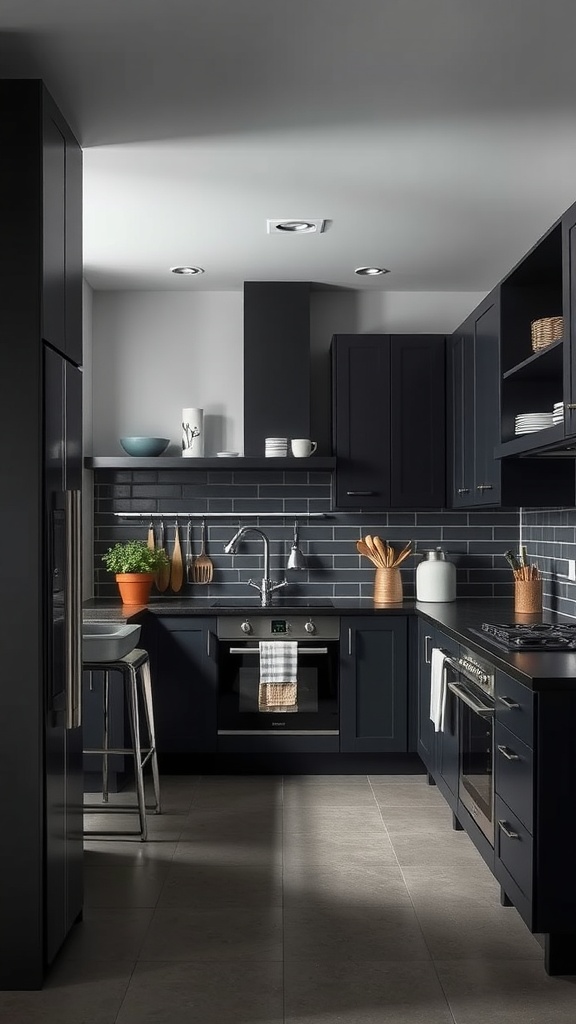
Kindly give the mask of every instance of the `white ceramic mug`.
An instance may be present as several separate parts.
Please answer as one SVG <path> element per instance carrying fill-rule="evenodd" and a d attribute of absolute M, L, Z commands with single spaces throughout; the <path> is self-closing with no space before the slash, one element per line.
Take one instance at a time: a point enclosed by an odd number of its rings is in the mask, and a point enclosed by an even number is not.
<path fill-rule="evenodd" d="M 291 440 L 291 450 L 294 457 L 308 457 L 316 451 L 317 447 L 317 443 L 309 439 L 300 438 Z"/>

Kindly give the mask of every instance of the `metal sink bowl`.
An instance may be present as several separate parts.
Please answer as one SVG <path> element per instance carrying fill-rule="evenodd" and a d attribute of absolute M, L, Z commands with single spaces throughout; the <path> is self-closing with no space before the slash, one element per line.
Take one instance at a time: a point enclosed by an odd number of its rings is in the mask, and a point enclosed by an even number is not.
<path fill-rule="evenodd" d="M 87 622 L 83 624 L 82 635 L 82 656 L 83 662 L 109 662 L 116 661 L 124 657 L 135 648 L 140 638 L 141 626 L 137 624 L 130 624 L 115 622 Z"/>

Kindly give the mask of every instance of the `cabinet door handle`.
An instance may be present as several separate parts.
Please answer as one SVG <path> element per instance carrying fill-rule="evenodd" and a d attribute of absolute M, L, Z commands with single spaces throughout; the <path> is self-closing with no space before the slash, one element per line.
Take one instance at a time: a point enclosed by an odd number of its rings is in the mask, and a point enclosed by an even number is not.
<path fill-rule="evenodd" d="M 498 820 L 498 825 L 502 832 L 510 839 L 520 839 L 520 835 L 512 830 L 508 828 L 507 824 L 505 820 Z"/>
<path fill-rule="evenodd" d="M 349 490 L 346 492 L 347 496 L 374 496 L 378 494 L 378 492 L 371 490 Z"/>
<path fill-rule="evenodd" d="M 512 699 L 508 697 L 504 696 L 499 696 L 498 698 L 501 703 L 505 705 L 509 709 L 520 709 L 520 705 Z"/>
<path fill-rule="evenodd" d="M 497 749 L 507 760 L 512 761 L 516 761 L 520 760 L 520 756 L 508 747 L 504 745 L 498 745 Z"/>
<path fill-rule="evenodd" d="M 576 403 L 569 403 L 565 405 L 566 410 L 567 409 L 572 410 L 576 409 Z"/>
<path fill-rule="evenodd" d="M 424 640 L 424 659 L 426 664 L 431 664 L 431 651 L 428 643 L 432 641 L 432 637 L 428 635 L 425 635 Z"/>
<path fill-rule="evenodd" d="M 468 488 L 458 488 L 457 491 L 458 494 L 468 494 L 470 491 L 470 489 Z"/>
<path fill-rule="evenodd" d="M 477 485 L 476 489 L 479 491 L 483 492 L 484 491 L 493 489 L 493 485 L 489 484 L 480 484 L 482 485 Z"/>
<path fill-rule="evenodd" d="M 348 653 L 350 657 L 352 654 L 352 629 L 353 628 L 349 627 L 348 632 Z"/>
<path fill-rule="evenodd" d="M 206 645 L 206 653 L 208 658 L 212 657 L 211 656 L 210 632 L 210 630 L 207 630 Z"/>

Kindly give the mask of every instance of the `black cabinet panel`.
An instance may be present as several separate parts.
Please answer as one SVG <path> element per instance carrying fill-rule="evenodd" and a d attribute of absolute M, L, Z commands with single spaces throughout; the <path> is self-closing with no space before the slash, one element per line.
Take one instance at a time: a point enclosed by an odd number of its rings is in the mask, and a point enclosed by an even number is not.
<path fill-rule="evenodd" d="M 532 834 L 533 828 L 533 809 L 534 799 L 533 762 L 534 758 L 532 749 L 523 743 L 503 726 L 496 723 L 494 735 L 495 791 L 506 803 Z"/>
<path fill-rule="evenodd" d="M 341 751 L 352 752 L 407 751 L 407 647 L 408 641 L 407 620 L 405 616 L 391 617 L 385 622 L 367 618 L 343 619 L 341 625 L 342 648 L 340 674 L 340 727 Z"/>
<path fill-rule="evenodd" d="M 433 772 L 435 765 L 435 749 L 436 745 L 434 727 L 430 717 L 431 675 L 431 652 L 435 642 L 436 631 L 425 621 L 419 618 L 418 625 L 418 641 L 419 645 L 418 664 L 418 713 L 417 752 L 430 772 Z"/>
<path fill-rule="evenodd" d="M 445 503 L 445 338 L 434 335 L 338 335 L 333 338 L 332 349 L 333 384 L 333 440 L 337 463 L 335 482 L 335 506 L 342 509 L 430 508 L 443 507 Z"/>
<path fill-rule="evenodd" d="M 480 314 L 475 321 L 474 349 L 475 437 L 475 469 L 474 474 L 475 504 L 500 504 L 500 464 L 494 457 L 494 449 L 500 440 L 499 367 L 499 308 L 497 302 L 492 302 Z"/>
<path fill-rule="evenodd" d="M 155 663 L 153 667 L 153 692 L 158 753 L 183 754 L 216 750 L 216 708 L 217 686 L 213 619 L 161 618 L 157 624 L 155 651 Z"/>
<path fill-rule="evenodd" d="M 497 670 L 495 675 L 496 721 L 507 729 L 531 748 L 534 744 L 534 696 L 528 688 L 516 680 Z"/>
<path fill-rule="evenodd" d="M 496 876 L 506 890 L 506 873 L 510 876 L 528 901 L 532 902 L 533 874 L 533 840 L 531 834 L 511 809 L 500 797 L 495 797 L 495 821 L 496 825 L 495 844 L 495 870 Z"/>

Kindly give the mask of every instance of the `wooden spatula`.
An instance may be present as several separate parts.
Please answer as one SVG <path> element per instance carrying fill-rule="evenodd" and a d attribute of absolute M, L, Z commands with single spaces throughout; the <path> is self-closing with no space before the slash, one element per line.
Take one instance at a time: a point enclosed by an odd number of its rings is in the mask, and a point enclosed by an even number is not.
<path fill-rule="evenodd" d="M 213 577 L 213 564 L 211 560 L 207 555 L 205 551 L 206 525 L 204 518 L 201 524 L 201 547 L 200 554 L 195 558 L 193 569 L 193 577 L 195 583 L 206 584 L 210 583 Z"/>
<path fill-rule="evenodd" d="M 175 533 L 170 576 L 170 581 L 171 589 L 175 592 L 179 592 L 183 583 L 183 563 L 177 519 L 175 525 Z"/>
<path fill-rule="evenodd" d="M 168 586 L 170 578 L 170 566 L 169 561 L 167 565 L 160 568 L 156 575 L 155 581 L 157 589 L 161 592 L 164 592 Z M 165 548 L 165 529 L 163 520 L 160 521 L 160 540 L 159 547 L 166 549 Z"/>
<path fill-rule="evenodd" d="M 153 550 L 155 549 L 155 540 L 154 525 L 152 520 L 149 525 L 148 531 L 147 544 L 148 549 Z"/>

